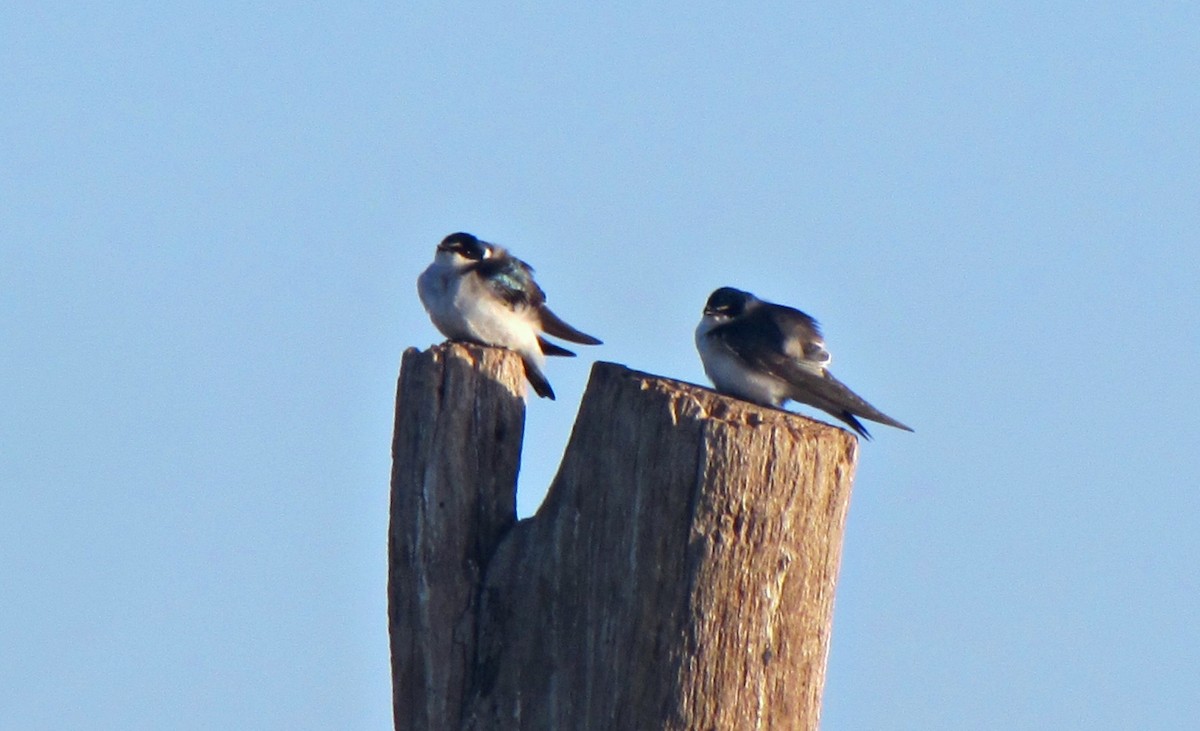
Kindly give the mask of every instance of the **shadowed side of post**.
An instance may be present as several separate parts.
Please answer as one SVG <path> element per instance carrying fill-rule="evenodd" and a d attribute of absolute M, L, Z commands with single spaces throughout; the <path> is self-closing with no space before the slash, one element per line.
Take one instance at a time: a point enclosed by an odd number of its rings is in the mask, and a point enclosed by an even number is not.
<path fill-rule="evenodd" d="M 504 350 L 450 343 L 422 352 L 410 349 L 404 353 L 397 392 L 388 538 L 388 623 L 390 636 L 395 727 L 399 729 L 453 729 L 459 726 L 469 673 L 474 664 L 476 608 L 483 571 L 501 537 L 515 523 L 515 493 L 524 423 L 524 374 L 519 356 Z"/>

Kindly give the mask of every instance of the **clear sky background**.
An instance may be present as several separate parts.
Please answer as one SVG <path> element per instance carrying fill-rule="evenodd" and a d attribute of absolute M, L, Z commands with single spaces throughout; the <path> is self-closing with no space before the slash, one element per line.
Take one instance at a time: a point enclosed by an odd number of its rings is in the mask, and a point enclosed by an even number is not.
<path fill-rule="evenodd" d="M 0 721 L 3 729 L 390 729 L 385 603 L 385 535 L 394 385 L 401 351 L 440 341 L 416 298 L 415 280 L 445 233 L 469 230 L 530 260 L 559 315 L 607 342 L 548 368 L 560 400 L 529 404 L 520 511 L 533 512 L 555 470 L 594 358 L 702 383 L 691 334 L 709 291 L 730 284 L 805 310 L 823 321 L 838 377 L 917 433 L 878 428 L 861 456 L 848 525 L 825 702 L 824 729 L 1192 729 L 1200 715 L 1200 455 L 1195 422 L 1200 388 L 1200 6 L 1186 2 L 900 3 L 853 10 L 843 4 L 611 3 L 590 10 L 561 3 L 80 3 L 71 9 L 13 0 L 0 6 Z"/>

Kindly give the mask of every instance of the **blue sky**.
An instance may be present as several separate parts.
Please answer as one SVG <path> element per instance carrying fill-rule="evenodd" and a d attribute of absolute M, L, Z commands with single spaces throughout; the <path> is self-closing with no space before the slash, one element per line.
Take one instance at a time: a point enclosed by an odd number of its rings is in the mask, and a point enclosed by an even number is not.
<path fill-rule="evenodd" d="M 1192 416 L 1200 400 L 1200 77 L 1200 10 L 1186 3 L 902 3 L 866 8 L 784 3 L 611 3 L 601 9 L 546 3 L 268 4 L 107 2 L 57 8 L 16 0 L 0 9 L 0 569 L 0 716 L 11 729 L 389 729 L 384 557 L 392 402 L 400 352 L 440 340 L 417 301 L 414 281 L 444 234 L 463 229 L 508 246 L 534 265 L 557 313 L 607 342 L 548 368 L 560 400 L 529 404 L 519 509 L 534 511 L 561 455 L 592 359 L 702 382 L 691 333 L 709 291 L 730 284 L 803 309 L 823 321 L 837 376 L 916 433 L 880 428 L 862 451 L 848 526 L 825 704 L 825 729 L 1185 729 L 1200 715 L 1199 453 Z"/>

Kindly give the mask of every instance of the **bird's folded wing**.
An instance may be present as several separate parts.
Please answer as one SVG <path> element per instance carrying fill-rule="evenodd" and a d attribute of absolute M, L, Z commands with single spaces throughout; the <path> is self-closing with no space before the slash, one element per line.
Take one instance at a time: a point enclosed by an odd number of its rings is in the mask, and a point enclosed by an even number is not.
<path fill-rule="evenodd" d="M 849 414 L 910 431 L 909 427 L 893 419 L 874 407 L 831 375 L 823 367 L 828 358 L 823 348 L 818 352 L 825 357 L 818 360 L 808 360 L 794 357 L 785 352 L 785 340 L 781 329 L 768 327 L 742 327 L 738 328 L 718 327 L 709 334 L 750 367 L 773 376 L 792 386 L 791 398 L 823 410 L 846 420 L 844 414 Z"/>
<path fill-rule="evenodd" d="M 494 294 L 514 308 L 521 307 L 540 307 L 545 301 L 544 293 L 534 280 L 532 268 L 522 260 L 509 256 L 484 259 L 473 264 L 472 268 Z"/>

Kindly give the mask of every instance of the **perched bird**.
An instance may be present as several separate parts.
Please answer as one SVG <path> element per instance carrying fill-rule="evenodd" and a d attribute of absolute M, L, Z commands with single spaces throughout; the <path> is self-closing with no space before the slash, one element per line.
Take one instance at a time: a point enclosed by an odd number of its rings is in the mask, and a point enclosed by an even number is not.
<path fill-rule="evenodd" d="M 602 342 L 568 325 L 545 306 L 545 294 L 533 279 L 533 269 L 500 246 L 483 241 L 467 232 L 447 235 L 436 248 L 434 262 L 418 277 L 418 294 L 433 323 L 447 338 L 507 348 L 521 354 L 526 376 L 539 396 L 554 399 L 554 393 L 542 370 L 546 355 L 575 356 L 573 352 L 545 340 L 542 333 L 580 344 L 596 345 Z"/>
<path fill-rule="evenodd" d="M 870 439 L 869 433 L 856 417 L 911 431 L 909 427 L 880 412 L 836 379 L 828 370 L 832 357 L 826 349 L 817 321 L 799 310 L 761 300 L 751 293 L 723 286 L 710 295 L 695 333 L 695 342 L 706 373 L 719 391 L 760 404 L 780 408 L 788 399 L 816 407 L 843 421 L 865 438 Z"/>

